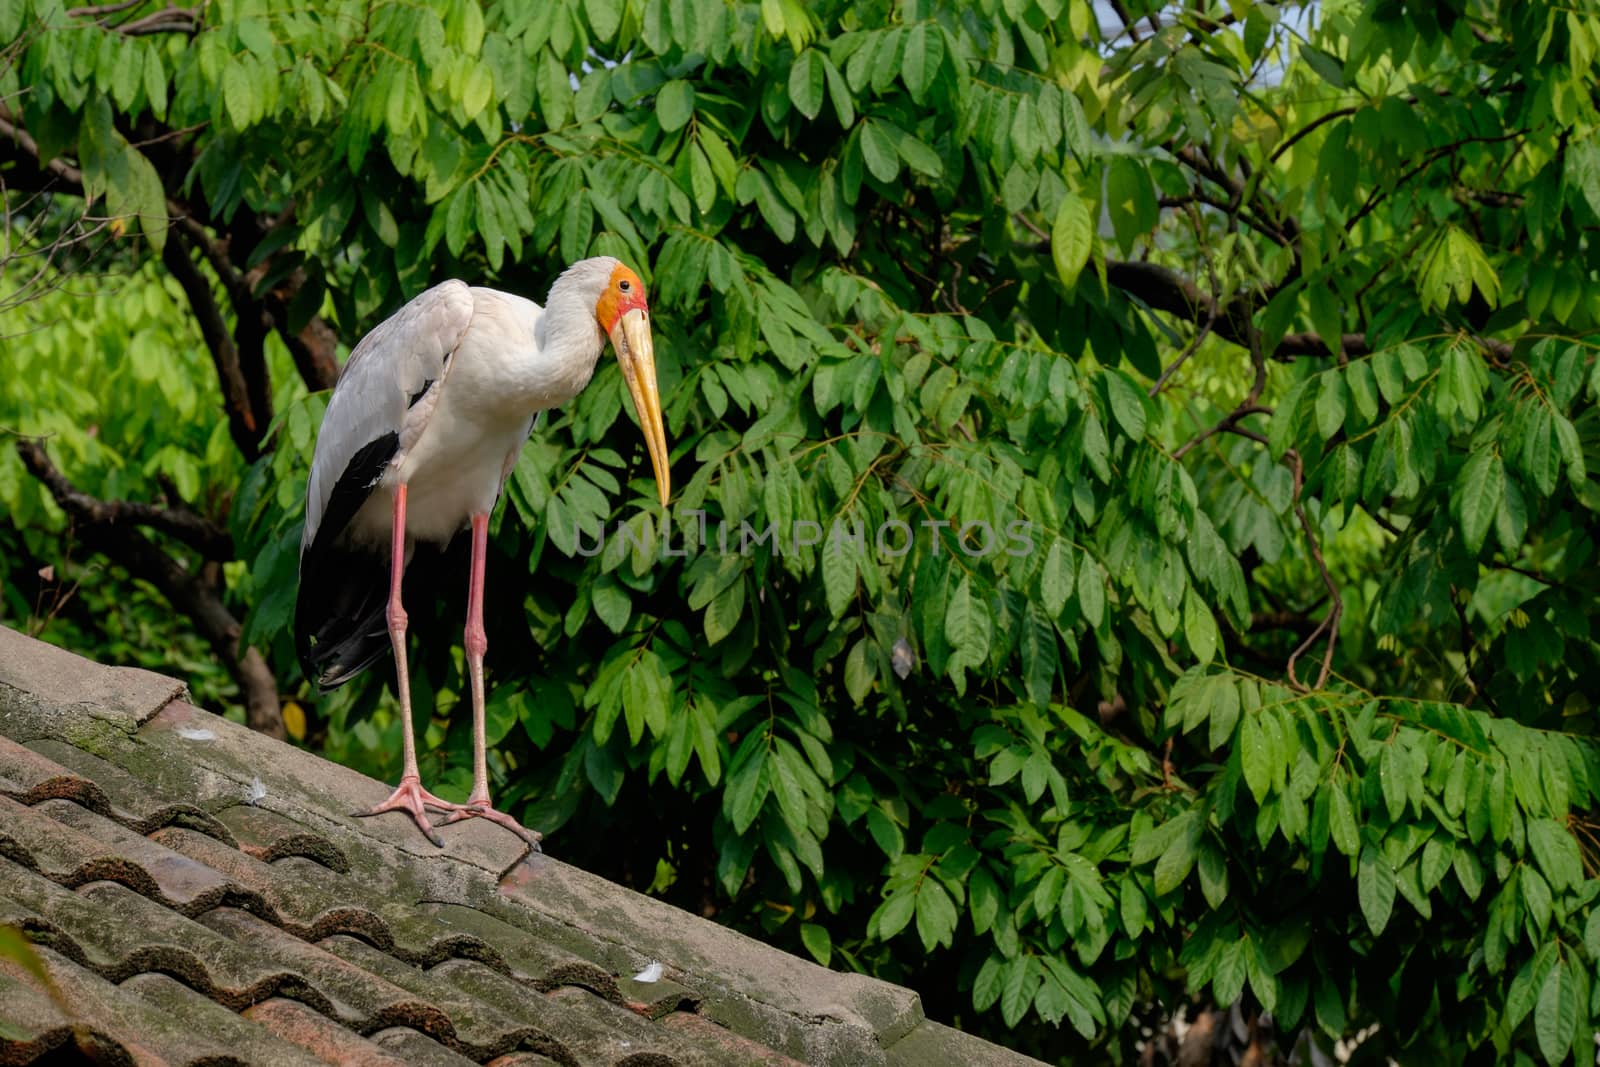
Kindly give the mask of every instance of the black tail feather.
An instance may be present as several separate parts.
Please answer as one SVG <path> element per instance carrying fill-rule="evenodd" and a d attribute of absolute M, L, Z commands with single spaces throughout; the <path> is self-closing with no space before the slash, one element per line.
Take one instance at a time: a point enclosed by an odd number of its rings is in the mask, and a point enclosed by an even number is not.
<path fill-rule="evenodd" d="M 305 676 L 323 693 L 349 682 L 391 650 L 386 614 L 390 576 L 387 557 L 357 548 L 332 546 L 308 552 L 303 559 L 295 622 L 296 647 Z M 464 552 L 452 550 L 464 546 L 465 538 L 457 537 L 448 546 L 425 542 L 416 543 L 404 576 L 402 599 L 413 606 L 411 631 L 425 637 L 434 631 L 432 606 L 440 600 L 442 572 L 446 569 L 446 554 L 463 575 L 466 570 Z"/>
<path fill-rule="evenodd" d="M 348 682 L 391 648 L 385 611 L 389 581 L 387 559 L 359 549 L 330 547 L 306 554 L 302 564 L 295 616 L 296 649 L 306 677 L 323 692 Z"/>

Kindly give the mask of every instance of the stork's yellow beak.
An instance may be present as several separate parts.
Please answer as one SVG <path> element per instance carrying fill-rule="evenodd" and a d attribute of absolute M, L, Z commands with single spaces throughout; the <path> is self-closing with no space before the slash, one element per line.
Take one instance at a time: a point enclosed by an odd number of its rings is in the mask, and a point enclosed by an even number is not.
<path fill-rule="evenodd" d="M 653 353 L 653 341 L 647 312 L 638 307 L 628 309 L 618 319 L 609 334 L 636 410 L 653 466 L 663 507 L 667 506 L 670 496 L 670 470 Z"/>

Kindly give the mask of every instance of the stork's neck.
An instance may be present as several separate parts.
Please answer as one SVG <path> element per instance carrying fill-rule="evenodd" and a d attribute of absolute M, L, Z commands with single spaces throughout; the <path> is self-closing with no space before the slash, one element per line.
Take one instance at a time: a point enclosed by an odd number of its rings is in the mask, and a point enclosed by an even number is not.
<path fill-rule="evenodd" d="M 575 397 L 590 381 L 606 341 L 596 319 L 592 300 L 574 287 L 558 283 L 552 288 L 546 305 L 536 324 L 535 337 L 543 376 L 548 376 L 554 400 L 546 406 L 560 406 Z"/>
<path fill-rule="evenodd" d="M 501 365 L 493 383 L 488 383 L 494 395 L 483 397 L 484 402 L 511 413 L 528 414 L 566 404 L 587 385 L 593 374 L 604 343 L 593 313 L 582 298 L 554 289 L 545 308 L 521 297 L 494 291 L 492 299 L 480 300 L 475 312 L 502 342 L 491 358 Z"/>

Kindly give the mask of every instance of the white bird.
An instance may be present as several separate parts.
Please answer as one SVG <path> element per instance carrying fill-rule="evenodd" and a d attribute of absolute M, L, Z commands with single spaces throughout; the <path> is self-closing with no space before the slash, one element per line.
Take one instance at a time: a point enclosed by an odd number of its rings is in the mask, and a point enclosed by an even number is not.
<path fill-rule="evenodd" d="M 403 729 L 403 777 L 391 796 L 365 815 L 404 810 L 436 845 L 443 844 L 429 822 L 428 809 L 446 815 L 445 824 L 472 817 L 490 818 L 536 846 L 539 837 L 491 805 L 487 781 L 483 662 L 487 645 L 482 618 L 487 522 L 539 411 L 567 403 L 588 384 L 609 335 L 639 418 L 663 505 L 669 500 L 670 478 L 645 289 L 637 274 L 613 257 L 599 257 L 576 262 L 552 285 L 545 308 L 523 297 L 450 280 L 420 294 L 368 334 L 351 353 L 328 402 L 309 476 L 295 621 L 297 651 L 308 677 L 323 691 L 342 685 L 393 648 Z M 462 529 L 471 530 L 471 564 L 464 640 L 474 718 L 474 787 L 464 806 L 442 801 L 421 786 L 412 728 L 402 576 L 419 543 L 444 547 Z"/>

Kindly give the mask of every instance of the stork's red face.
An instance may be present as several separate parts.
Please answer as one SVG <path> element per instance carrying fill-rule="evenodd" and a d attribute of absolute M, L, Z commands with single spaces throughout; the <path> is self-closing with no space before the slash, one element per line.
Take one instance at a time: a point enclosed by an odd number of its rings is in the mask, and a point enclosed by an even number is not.
<path fill-rule="evenodd" d="M 653 466 L 662 505 L 666 507 L 670 494 L 670 475 L 663 419 L 659 399 L 647 300 L 643 283 L 634 271 L 619 263 L 614 269 L 595 306 L 596 321 L 611 340 L 639 418 Z"/>
<path fill-rule="evenodd" d="M 596 305 L 596 317 L 603 331 L 609 335 L 625 312 L 636 309 L 648 315 L 648 304 L 644 285 L 635 272 L 620 262 L 613 271 Z"/>

